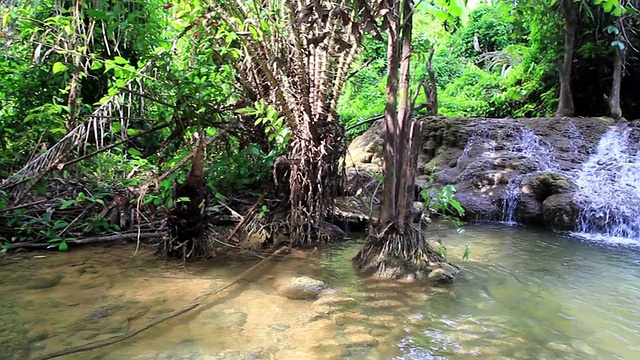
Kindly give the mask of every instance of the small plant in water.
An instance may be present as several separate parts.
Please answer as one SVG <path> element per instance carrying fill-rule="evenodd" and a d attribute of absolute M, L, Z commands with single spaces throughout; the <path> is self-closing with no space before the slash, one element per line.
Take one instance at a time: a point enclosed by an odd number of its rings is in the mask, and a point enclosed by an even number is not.
<path fill-rule="evenodd" d="M 465 210 L 455 198 L 456 188 L 452 185 L 447 185 L 440 189 L 434 189 L 434 168 L 431 173 L 427 184 L 420 194 L 423 201 L 423 208 L 428 218 L 432 213 L 438 215 L 441 219 L 451 221 L 459 233 L 464 232 L 461 228 L 462 222 L 459 217 L 464 216 Z"/>
<path fill-rule="evenodd" d="M 422 190 L 420 194 L 423 201 L 423 214 L 428 218 L 433 214 L 446 221 L 450 221 L 455 228 L 458 234 L 464 233 L 462 226 L 463 222 L 459 218 L 465 215 L 465 210 L 455 198 L 456 188 L 452 185 L 446 185 L 440 189 L 434 189 L 434 176 L 435 168 L 433 168 L 429 177 L 426 187 Z M 442 239 L 438 237 L 437 241 L 440 245 L 438 251 L 441 256 L 446 259 L 446 248 L 443 244 Z M 463 257 L 463 261 L 468 261 L 470 254 L 469 244 L 465 244 L 465 251 Z"/>
<path fill-rule="evenodd" d="M 470 256 L 470 248 L 468 243 L 466 243 L 465 246 L 465 250 L 463 256 L 463 261 L 468 261 Z"/>

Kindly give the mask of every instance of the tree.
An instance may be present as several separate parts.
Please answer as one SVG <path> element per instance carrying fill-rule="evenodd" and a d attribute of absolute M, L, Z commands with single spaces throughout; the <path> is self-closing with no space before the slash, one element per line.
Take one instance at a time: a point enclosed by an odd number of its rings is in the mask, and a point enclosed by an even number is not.
<path fill-rule="evenodd" d="M 579 22 L 579 8 L 574 0 L 562 0 L 560 5 L 564 21 L 564 58 L 559 70 L 560 78 L 560 90 L 558 106 L 556 112 L 556 116 L 560 117 L 567 116 L 573 116 L 575 110 L 574 108 L 573 97 L 571 89 L 571 76 L 576 37 L 576 33 Z"/>
<path fill-rule="evenodd" d="M 614 23 L 606 27 L 605 31 L 613 35 L 613 39 L 610 43 L 614 52 L 613 70 L 611 87 L 609 95 L 604 97 L 608 104 L 611 118 L 620 119 L 623 115 L 621 105 L 621 91 L 628 46 L 634 49 L 632 41 L 629 37 L 630 34 L 637 33 L 638 11 L 638 0 L 622 0 L 618 3 L 617 1 L 609 1 L 603 4 L 604 11 L 611 13 L 614 18 Z"/>
<path fill-rule="evenodd" d="M 337 195 L 341 180 L 339 162 L 346 150 L 343 125 L 338 121 L 337 104 L 350 67 L 362 38 L 362 32 L 371 30 L 372 15 L 366 1 L 289 1 L 247 2 L 238 0 L 216 3 L 208 21 L 212 30 L 220 26 L 232 29 L 236 35 L 234 39 L 240 46 L 244 60 L 237 63 L 236 72 L 250 102 L 262 101 L 276 109 L 291 133 L 291 141 L 287 155 L 278 159 L 274 171 L 277 189 L 283 200 L 268 216 L 258 220 L 271 236 L 286 232 L 290 233 L 291 242 L 296 245 L 305 245 L 313 242 L 314 228 L 330 214 L 333 198 Z"/>
<path fill-rule="evenodd" d="M 353 263 L 362 273 L 385 278 L 395 278 L 426 279 L 435 268 L 446 267 L 446 274 L 452 278 L 458 272 L 458 268 L 445 263 L 444 259 L 435 250 L 430 247 L 422 231 L 414 225 L 411 214 L 415 190 L 415 179 L 417 171 L 417 161 L 422 133 L 422 122 L 412 118 L 412 104 L 409 100 L 409 90 L 412 25 L 414 9 L 414 4 L 412 0 L 384 1 L 380 7 L 385 13 L 383 23 L 387 28 L 387 61 L 388 77 L 386 90 L 387 96 L 385 117 L 384 185 L 379 223 L 371 231 L 362 250 L 354 257 Z"/>

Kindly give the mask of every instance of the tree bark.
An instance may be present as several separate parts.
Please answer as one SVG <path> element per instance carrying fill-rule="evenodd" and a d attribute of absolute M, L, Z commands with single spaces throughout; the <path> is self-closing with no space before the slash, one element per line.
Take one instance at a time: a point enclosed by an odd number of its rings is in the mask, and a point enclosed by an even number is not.
<path fill-rule="evenodd" d="M 402 52 L 400 65 L 398 122 L 400 126 L 396 165 L 396 174 L 400 180 L 396 182 L 397 206 L 397 216 L 398 230 L 401 234 L 406 232 L 406 226 L 412 222 L 410 218 L 414 197 L 415 173 L 412 169 L 416 167 L 416 163 L 412 162 L 412 151 L 416 149 L 416 145 L 411 136 L 414 131 L 414 127 L 411 121 L 412 115 L 412 104 L 409 99 L 410 73 L 410 61 L 412 49 L 411 45 L 412 33 L 412 22 L 413 18 L 412 1 L 402 1 L 402 21 L 401 32 Z"/>
<path fill-rule="evenodd" d="M 427 70 L 429 77 L 429 81 L 428 85 L 426 89 L 427 102 L 429 106 L 429 115 L 433 116 L 437 116 L 438 114 L 437 85 L 437 83 L 434 70 L 432 64 L 432 62 L 435 50 L 435 46 L 432 46 L 429 55 L 427 63 Z"/>
<path fill-rule="evenodd" d="M 576 34 L 579 20 L 579 10 L 573 0 L 562 0 L 561 6 L 565 22 L 564 29 L 565 46 L 564 49 L 564 59 L 560 69 L 560 90 L 558 107 L 555 115 L 559 117 L 566 116 L 573 116 L 575 111 L 574 106 L 571 88 L 571 76 Z"/>
<path fill-rule="evenodd" d="M 398 179 L 396 162 L 398 159 L 398 145 L 400 137 L 400 127 L 398 124 L 397 103 L 399 58 L 399 45 L 398 47 L 400 15 L 399 11 L 400 7 L 400 1 L 394 1 L 394 5 L 389 11 L 387 18 L 389 22 L 388 33 L 387 56 L 387 74 L 385 118 L 385 140 L 384 163 L 385 167 L 384 182 L 382 197 L 380 223 L 384 226 L 393 222 L 397 215 L 397 187 L 396 183 Z"/>
<path fill-rule="evenodd" d="M 610 111 L 610 116 L 616 120 L 622 118 L 622 111 L 620 103 L 621 89 L 621 85 L 623 74 L 623 65 L 624 61 L 625 53 L 624 49 L 616 47 L 615 52 L 615 56 L 613 70 L 613 76 L 612 83 L 608 100 Z"/>

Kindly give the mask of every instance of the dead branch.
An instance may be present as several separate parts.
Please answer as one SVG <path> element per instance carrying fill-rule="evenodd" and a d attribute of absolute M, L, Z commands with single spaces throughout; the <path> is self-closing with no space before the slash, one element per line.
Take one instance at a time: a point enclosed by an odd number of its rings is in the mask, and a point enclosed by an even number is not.
<path fill-rule="evenodd" d="M 0 213 L 7 212 L 23 208 L 34 206 L 45 203 L 46 202 L 50 200 L 48 199 L 45 199 L 41 200 L 16 206 L 10 207 L 4 209 L 0 209 Z"/>
<path fill-rule="evenodd" d="M 264 192 L 255 204 L 247 211 L 245 215 L 240 222 L 236 225 L 231 233 L 227 238 L 227 243 L 229 243 L 233 237 L 243 224 L 245 224 L 257 207 L 262 201 L 265 197 L 267 193 L 268 192 Z"/>
<path fill-rule="evenodd" d="M 62 168 L 71 165 L 109 150 L 117 146 L 121 145 L 141 136 L 151 133 L 169 126 L 171 123 L 164 123 L 166 124 L 159 125 L 129 137 L 120 141 L 94 151 L 72 160 L 66 163 L 62 164 Z"/>
<path fill-rule="evenodd" d="M 384 115 L 379 115 L 368 119 L 363 120 L 346 128 L 346 131 L 359 127 L 359 126 L 375 122 L 375 121 L 380 120 L 384 118 Z"/>
<path fill-rule="evenodd" d="M 120 240 L 133 240 L 138 238 L 145 239 L 163 238 L 166 234 L 157 232 L 147 232 L 143 233 L 133 232 L 129 233 L 123 233 L 114 235 L 89 237 L 76 240 L 67 240 L 65 241 L 67 245 L 84 245 L 113 242 Z M 51 243 L 38 243 L 21 242 L 17 243 L 7 243 L 10 250 L 22 249 L 35 250 L 51 249 Z"/>

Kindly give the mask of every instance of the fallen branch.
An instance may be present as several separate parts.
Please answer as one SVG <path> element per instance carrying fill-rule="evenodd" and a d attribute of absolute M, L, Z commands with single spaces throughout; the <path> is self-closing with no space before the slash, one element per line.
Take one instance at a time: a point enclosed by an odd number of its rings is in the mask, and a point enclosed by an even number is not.
<path fill-rule="evenodd" d="M 361 121 L 355 124 L 346 127 L 345 131 L 348 131 L 358 127 L 362 125 L 368 124 L 384 118 L 384 115 L 379 115 Z M 417 106 L 413 109 L 415 111 L 419 111 L 429 107 L 429 104 L 425 102 Z"/>
<path fill-rule="evenodd" d="M 153 232 L 142 233 L 133 232 L 104 236 L 97 236 L 74 240 L 67 240 L 64 242 L 68 245 L 82 245 L 113 242 L 120 240 L 126 240 L 137 239 L 138 237 L 146 239 L 161 238 L 165 236 L 165 233 Z M 9 246 L 9 250 L 21 249 L 38 250 L 51 248 L 52 243 L 38 243 L 20 242 L 18 243 L 7 243 Z"/>
<path fill-rule="evenodd" d="M 227 239 L 227 243 L 229 243 L 242 225 L 249 219 L 251 215 L 266 196 L 267 192 L 264 192 L 255 204 L 247 211 L 245 215 L 242 219 L 235 227 Z"/>
<path fill-rule="evenodd" d="M 10 207 L 8 207 L 4 209 L 0 209 L 0 213 L 5 212 L 7 212 L 19 209 L 37 205 L 45 203 L 49 201 L 51 199 L 44 199 L 42 200 L 41 200 L 16 206 Z"/>
<path fill-rule="evenodd" d="M 183 314 L 201 305 L 207 298 L 216 294 L 228 288 L 244 278 L 250 273 L 268 262 L 276 255 L 288 248 L 281 248 L 257 264 L 253 266 L 225 284 L 211 291 L 204 293 L 189 304 L 180 309 L 161 315 L 155 318 L 139 328 L 130 330 L 125 333 L 106 339 L 92 342 L 82 345 L 72 347 L 38 357 L 33 360 L 46 360 L 87 351 L 114 344 L 128 339 L 160 323 Z"/>

